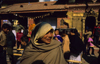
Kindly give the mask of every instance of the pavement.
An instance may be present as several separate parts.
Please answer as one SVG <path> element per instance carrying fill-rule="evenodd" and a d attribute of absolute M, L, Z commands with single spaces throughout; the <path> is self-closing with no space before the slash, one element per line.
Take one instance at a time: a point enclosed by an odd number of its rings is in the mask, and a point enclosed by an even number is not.
<path fill-rule="evenodd" d="M 94 52 L 95 56 L 88 56 L 84 54 L 82 56 L 82 64 L 97 64 L 97 59 L 99 55 L 98 51 L 99 53 L 99 49 L 96 45 L 94 48 Z M 14 56 L 15 59 L 14 59 L 16 63 L 21 57 L 19 56 Z M 17 53 L 17 47 L 14 47 L 13 50 L 14 53 Z M 7 54 L 7 64 L 12 64 L 9 62 L 9 58 Z M 90 52 L 91 54 L 91 51 Z"/>
<path fill-rule="evenodd" d="M 98 54 L 99 51 L 99 48 L 96 46 L 94 46 L 94 52 L 95 56 L 88 56 L 84 54 L 83 53 L 82 60 L 82 64 L 99 64 L 97 63 L 98 61 L 99 52 Z M 91 54 L 91 51 L 90 52 Z"/>
<path fill-rule="evenodd" d="M 21 58 L 21 56 L 14 56 L 14 62 L 16 62 L 13 64 L 17 64 L 15 63 Z M 9 58 L 7 54 L 6 56 L 7 64 L 11 64 Z M 19 54 L 19 53 L 17 53 L 17 47 L 13 47 L 13 53 L 14 53 Z M 20 53 L 21 55 L 22 53 L 22 51 L 20 51 Z"/>

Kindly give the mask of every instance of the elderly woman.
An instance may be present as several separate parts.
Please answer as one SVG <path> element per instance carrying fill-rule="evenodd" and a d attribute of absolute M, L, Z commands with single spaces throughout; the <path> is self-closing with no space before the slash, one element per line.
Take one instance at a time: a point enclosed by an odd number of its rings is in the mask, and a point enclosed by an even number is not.
<path fill-rule="evenodd" d="M 21 59 L 20 64 L 67 64 L 67 63 L 64 58 L 63 55 L 61 47 L 61 43 L 59 41 L 53 40 L 53 29 L 50 24 L 43 22 L 38 24 L 37 24 L 33 30 L 32 32 L 31 39 L 29 44 L 26 48 Z"/>

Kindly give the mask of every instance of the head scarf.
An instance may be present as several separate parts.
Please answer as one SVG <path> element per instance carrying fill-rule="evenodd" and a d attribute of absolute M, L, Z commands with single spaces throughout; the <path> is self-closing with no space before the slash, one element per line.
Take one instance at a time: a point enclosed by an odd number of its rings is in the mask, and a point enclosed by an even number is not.
<path fill-rule="evenodd" d="M 37 24 L 33 30 L 32 33 L 31 37 L 31 41 L 35 43 L 33 44 L 39 45 L 39 43 L 37 43 L 39 38 L 42 38 L 46 33 L 52 29 L 53 29 L 49 23 L 43 22 L 38 24 Z"/>

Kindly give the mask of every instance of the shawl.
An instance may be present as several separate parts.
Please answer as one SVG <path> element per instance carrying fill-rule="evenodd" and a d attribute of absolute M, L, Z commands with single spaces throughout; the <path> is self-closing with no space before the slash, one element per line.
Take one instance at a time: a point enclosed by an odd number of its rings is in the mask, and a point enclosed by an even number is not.
<path fill-rule="evenodd" d="M 53 37 L 50 44 L 40 43 L 38 43 L 39 38 L 43 37 L 46 33 L 52 29 L 51 25 L 47 23 L 43 22 L 38 24 L 37 24 L 32 31 L 31 39 L 28 45 L 25 50 L 21 59 L 20 64 L 67 64 L 67 63 L 64 58 L 62 51 L 61 44 L 59 41 L 53 40 Z"/>
<path fill-rule="evenodd" d="M 84 47 L 84 45 L 82 41 L 78 35 L 69 35 L 70 43 L 70 52 L 76 56 L 77 56 L 83 51 Z"/>

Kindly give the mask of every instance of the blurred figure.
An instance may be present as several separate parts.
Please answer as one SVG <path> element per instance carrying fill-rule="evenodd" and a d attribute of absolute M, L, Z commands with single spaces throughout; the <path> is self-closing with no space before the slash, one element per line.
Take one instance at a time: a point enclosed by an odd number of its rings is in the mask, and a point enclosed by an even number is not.
<path fill-rule="evenodd" d="M 71 29 L 71 32 L 69 36 L 70 42 L 70 53 L 69 64 L 77 64 L 73 62 L 77 61 L 80 62 L 81 62 L 81 58 L 82 52 L 84 48 L 84 46 L 82 40 L 80 39 L 78 31 L 75 29 Z M 81 63 L 76 63 L 79 64 Z"/>
<path fill-rule="evenodd" d="M 36 60 L 37 62 L 38 60 L 38 63 L 44 62 L 42 63 L 46 64 L 67 64 L 67 63 L 64 58 L 63 55 L 61 47 L 61 42 L 58 41 L 53 39 L 53 34 L 54 36 L 53 31 L 53 29 L 51 25 L 50 24 L 45 22 L 40 22 L 42 23 L 38 23 L 35 27 L 32 32 L 31 39 L 28 46 L 25 48 L 23 55 L 21 59 L 20 64 L 37 64 Z"/>
<path fill-rule="evenodd" d="M 19 29 L 17 35 L 16 33 L 17 45 L 17 50 L 19 48 L 20 50 L 21 46 L 21 38 L 23 35 L 23 33 L 21 33 L 21 29 Z"/>
<path fill-rule="evenodd" d="M 98 54 L 99 52 L 98 60 L 98 64 L 100 64 L 100 49 L 99 47 L 99 51 Z"/>
<path fill-rule="evenodd" d="M 29 28 L 25 27 L 23 33 L 23 37 L 30 39 L 29 38 L 28 36 L 27 38 L 28 34 L 28 29 Z M 21 48 L 24 48 L 23 44 L 22 46 L 21 44 Z"/>
<path fill-rule="evenodd" d="M 88 56 L 90 56 L 90 49 L 92 49 L 92 53 L 91 56 L 94 56 L 94 46 L 93 41 L 94 43 L 93 39 L 93 35 L 91 35 L 88 39 L 88 43 L 89 47 L 88 52 Z"/>
<path fill-rule="evenodd" d="M 87 54 L 87 49 L 86 48 L 88 44 L 88 40 L 89 38 L 92 34 L 92 33 L 91 29 L 87 29 L 85 33 L 84 34 L 84 45 L 85 47 L 83 53 L 86 54 Z"/>
<path fill-rule="evenodd" d="M 14 64 L 13 51 L 13 47 L 14 47 L 16 42 L 14 34 L 12 32 L 12 27 L 10 27 L 9 31 L 8 29 L 7 40 L 7 50 L 8 56 L 10 60 L 10 63 L 13 64 Z"/>
<path fill-rule="evenodd" d="M 24 49 L 25 49 L 28 43 L 28 37 L 26 37 L 22 36 L 21 39 L 21 43 L 24 47 Z M 15 64 L 20 64 L 20 60 L 21 60 L 20 58 L 19 61 Z M 25 50 L 23 50 L 22 55 L 24 51 Z"/>
<path fill-rule="evenodd" d="M 21 43 L 24 47 L 24 50 L 29 41 L 27 35 L 26 37 L 22 36 L 21 39 Z"/>
<path fill-rule="evenodd" d="M 7 64 L 6 59 L 6 39 L 7 39 L 6 35 L 10 27 L 8 24 L 3 24 L 2 27 L 2 31 L 0 33 L 0 64 Z"/>
<path fill-rule="evenodd" d="M 68 60 L 70 55 L 70 49 L 69 44 L 70 46 L 70 41 L 68 35 L 65 33 L 68 33 L 64 30 L 63 29 L 61 33 L 60 33 L 63 40 L 63 44 L 62 42 L 63 46 L 63 48 L 64 58 Z"/>
<path fill-rule="evenodd" d="M 57 29 L 55 29 L 55 33 L 54 38 L 55 39 L 58 41 L 62 42 L 63 41 L 60 35 L 59 34 L 59 30 Z"/>
<path fill-rule="evenodd" d="M 27 36 L 28 34 L 28 29 L 29 28 L 25 27 L 23 32 L 23 36 Z"/>
<path fill-rule="evenodd" d="M 94 42 L 96 45 L 100 45 L 100 21 L 97 26 L 94 27 L 93 36 L 94 34 Z"/>

